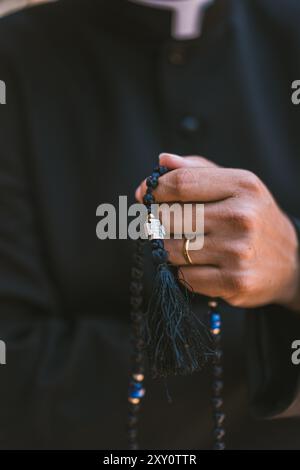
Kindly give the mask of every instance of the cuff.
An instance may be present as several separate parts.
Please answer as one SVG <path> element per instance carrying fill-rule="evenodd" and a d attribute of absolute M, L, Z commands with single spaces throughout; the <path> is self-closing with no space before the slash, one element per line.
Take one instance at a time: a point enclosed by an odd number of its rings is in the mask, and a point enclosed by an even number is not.
<path fill-rule="evenodd" d="M 292 345 L 293 341 L 300 338 L 300 314 L 275 305 L 271 305 L 254 311 L 249 311 L 247 316 L 248 330 L 248 372 L 251 409 L 255 416 L 265 418 L 300 416 L 300 366 L 292 364 Z"/>

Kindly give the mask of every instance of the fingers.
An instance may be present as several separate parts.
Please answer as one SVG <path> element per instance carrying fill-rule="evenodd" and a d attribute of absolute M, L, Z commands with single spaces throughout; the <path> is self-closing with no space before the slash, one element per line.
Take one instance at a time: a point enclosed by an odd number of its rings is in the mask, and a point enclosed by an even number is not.
<path fill-rule="evenodd" d="M 206 167 L 217 167 L 217 165 L 209 160 L 203 157 L 199 156 L 188 156 L 182 157 L 174 154 L 162 153 L 159 157 L 159 161 L 160 165 L 165 166 L 169 169 L 172 170 L 180 168 Z"/>
<path fill-rule="evenodd" d="M 204 214 L 205 209 L 203 204 L 196 204 L 164 203 L 159 206 L 158 216 L 167 233 L 174 235 L 176 234 L 181 236 L 184 234 L 190 238 L 188 235 L 193 234 L 201 234 L 205 233 Z"/>
<path fill-rule="evenodd" d="M 203 157 L 197 156 L 187 156 L 183 157 L 176 155 L 167 153 L 163 153 L 159 155 L 159 164 L 166 167 L 170 170 L 181 169 L 179 168 L 212 167 L 217 167 L 217 165 L 209 160 Z M 146 186 L 145 183 L 142 189 L 140 185 L 136 192 L 136 199 L 141 202 L 146 190 Z"/>
<path fill-rule="evenodd" d="M 234 195 L 237 191 L 241 170 L 218 168 L 220 167 L 197 167 L 193 168 L 184 168 L 176 169 L 166 174 L 161 177 L 157 188 L 154 192 L 155 200 L 158 202 L 207 202 L 224 200 Z M 137 198 L 141 203 L 144 194 L 146 193 L 146 182 L 144 181 L 138 189 L 136 193 Z"/>
<path fill-rule="evenodd" d="M 200 250 L 195 250 L 189 249 L 189 255 L 194 265 L 208 265 L 219 266 L 221 258 L 219 254 L 216 250 L 214 241 L 212 237 L 205 236 L 204 241 L 204 247 Z M 189 265 L 187 261 L 184 256 L 184 250 L 185 238 L 176 240 L 172 239 L 163 241 L 168 254 L 168 258 L 170 262 L 174 265 L 178 266 L 182 266 Z"/>
<path fill-rule="evenodd" d="M 245 306 L 261 305 L 258 299 L 253 299 L 253 290 L 255 283 L 254 273 L 250 273 L 240 271 L 232 272 L 219 269 L 217 267 L 205 265 L 207 266 L 186 266 L 178 268 L 178 280 L 191 291 L 200 294 L 213 298 L 221 298 L 231 305 L 238 307 Z"/>
<path fill-rule="evenodd" d="M 167 233 L 173 235 L 177 234 L 182 235 L 187 235 L 191 233 L 198 234 L 214 234 L 221 237 L 231 237 L 240 236 L 239 226 L 244 222 L 241 219 L 245 218 L 249 210 L 247 207 L 240 209 L 241 215 L 235 208 L 230 198 L 223 201 L 207 203 L 206 204 L 188 203 L 184 204 L 178 203 L 166 203 L 160 204 L 158 215 Z"/>
<path fill-rule="evenodd" d="M 231 240 L 210 234 L 211 235 L 205 235 L 202 241 L 204 242 L 202 249 L 193 249 L 191 242 L 189 245 L 189 255 L 192 261 L 193 265 L 210 265 L 225 269 L 233 269 L 241 267 L 244 261 L 248 259 L 251 254 L 251 246 L 248 245 L 246 241 L 240 241 L 237 243 L 232 244 Z M 184 248 L 185 238 L 180 239 L 168 239 L 164 240 L 165 248 L 168 253 L 168 259 L 173 265 L 180 266 L 189 265 L 184 255 Z"/>

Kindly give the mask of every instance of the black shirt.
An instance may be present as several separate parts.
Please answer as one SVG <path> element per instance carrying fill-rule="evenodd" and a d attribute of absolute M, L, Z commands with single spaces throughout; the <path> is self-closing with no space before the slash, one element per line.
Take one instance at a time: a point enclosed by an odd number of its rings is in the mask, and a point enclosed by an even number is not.
<path fill-rule="evenodd" d="M 220 165 L 251 169 L 265 182 L 284 210 L 292 216 L 300 218 L 300 134 L 298 129 L 300 108 L 291 103 L 291 84 L 300 74 L 299 2 L 292 0 L 246 0 L 218 1 L 207 9 L 201 38 L 188 41 L 174 41 L 170 35 L 170 12 L 128 3 L 124 0 L 64 0 L 57 3 L 35 7 L 0 20 L 0 78 L 7 84 L 7 104 L 0 107 L 0 327 L 0 337 L 7 342 L 7 365 L 0 369 L 0 447 L 5 448 L 126 448 L 127 383 L 130 358 L 129 329 L 129 285 L 132 245 L 128 240 L 99 241 L 96 237 L 96 207 L 103 202 L 117 204 L 119 195 L 127 195 L 133 203 L 135 187 L 152 169 L 160 152 L 203 155 Z M 247 370 L 251 405 L 256 416 L 300 415 L 298 388 L 300 369 L 291 364 L 291 342 L 300 338 L 300 316 L 275 305 L 247 312 L 248 323 L 245 312 L 225 306 L 224 319 L 227 443 L 229 448 L 299 448 L 299 420 L 258 421 L 251 416 L 247 393 Z M 207 448 L 211 447 L 210 376 L 208 369 L 191 377 L 171 379 L 168 384 L 174 404 L 168 405 L 163 382 L 148 380 L 141 424 L 141 446 L 148 448 Z M 198 309 L 205 309 L 200 297 Z"/>

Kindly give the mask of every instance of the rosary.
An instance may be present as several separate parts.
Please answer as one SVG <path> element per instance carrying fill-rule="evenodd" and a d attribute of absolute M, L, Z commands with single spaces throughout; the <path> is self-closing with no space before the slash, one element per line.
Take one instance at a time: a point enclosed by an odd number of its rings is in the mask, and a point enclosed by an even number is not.
<path fill-rule="evenodd" d="M 143 201 L 147 209 L 148 217 L 146 229 L 151 248 L 153 262 L 156 268 L 156 274 L 152 294 L 145 313 L 143 309 L 143 285 L 144 245 L 148 240 L 139 239 L 136 244 L 131 275 L 130 294 L 133 354 L 128 396 L 129 407 L 128 422 L 128 431 L 129 449 L 134 450 L 139 450 L 138 437 L 138 426 L 139 414 L 142 400 L 145 395 L 145 365 L 147 356 L 153 377 L 166 377 L 172 375 L 186 375 L 200 370 L 210 356 L 212 365 L 212 401 L 214 450 L 225 450 L 224 438 L 225 432 L 223 425 L 225 418 L 222 395 L 223 383 L 222 351 L 221 344 L 221 331 L 222 323 L 217 300 L 208 300 L 209 325 L 204 324 L 192 311 L 189 292 L 186 286 L 178 284 L 177 271 L 168 261 L 168 254 L 164 247 L 164 241 L 165 231 L 159 220 L 155 218 L 151 211 L 151 207 L 155 202 L 153 191 L 159 185 L 159 178 L 170 170 L 161 166 L 155 168 L 153 174 L 146 179 L 147 189 Z M 188 263 L 192 264 L 188 251 L 188 244 L 184 244 L 185 257 Z M 210 346 L 206 346 L 209 340 Z"/>

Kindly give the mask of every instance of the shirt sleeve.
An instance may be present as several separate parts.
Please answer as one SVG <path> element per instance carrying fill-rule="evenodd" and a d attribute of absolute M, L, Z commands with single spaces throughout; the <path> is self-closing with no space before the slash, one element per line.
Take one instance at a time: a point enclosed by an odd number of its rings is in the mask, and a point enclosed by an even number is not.
<path fill-rule="evenodd" d="M 45 253 L 38 221 L 38 211 L 33 179 L 29 179 L 30 169 L 29 146 L 26 136 L 27 125 L 20 91 L 21 87 L 10 63 L 1 54 L 0 65 L 0 77 L 6 86 L 6 104 L 0 105 L 0 280 L 0 338 L 6 344 L 6 364 L 1 366 L 0 381 L 0 402 L 6 405 L 1 407 L 0 418 L 5 430 L 1 439 L 1 445 L 25 445 L 32 437 L 37 420 L 46 414 L 42 402 L 42 394 L 38 386 L 49 340 L 46 333 L 52 333 L 52 342 L 54 330 L 49 325 L 49 318 L 55 318 L 59 308 L 56 292 L 45 263 Z"/>
<path fill-rule="evenodd" d="M 275 305 L 271 305 L 266 307 L 257 309 L 248 312 L 247 319 L 248 326 L 247 330 L 249 344 L 248 353 L 248 363 L 250 399 L 252 410 L 257 417 L 269 418 L 300 417 L 300 365 L 293 364 L 292 359 L 293 350 L 292 343 L 296 340 L 300 340 L 300 313 L 291 311 L 285 308 Z M 298 218 L 291 217 L 297 231 L 300 241 L 300 222 Z"/>
<path fill-rule="evenodd" d="M 41 218 L 41 208 L 33 169 L 30 140 L 30 121 L 26 115 L 26 97 L 11 60 L 0 54 L 0 79 L 6 83 L 6 104 L 0 106 L 0 340 L 6 344 L 6 364 L 0 365 L 0 397 L 1 449 L 32 448 L 58 448 L 64 443 L 65 447 L 77 445 L 85 448 L 98 446 L 100 430 L 106 430 L 102 440 L 104 446 L 113 442 L 115 429 L 122 429 L 123 415 L 116 413 L 112 418 L 110 402 L 122 403 L 123 395 L 120 391 L 120 384 L 127 384 L 128 358 L 128 343 L 123 339 L 129 337 L 127 326 L 118 324 L 110 319 L 89 318 L 82 312 L 73 317 L 71 312 L 66 312 L 56 277 L 51 268 L 51 261 Z M 121 372 L 116 375 L 113 388 L 110 374 L 113 369 Z M 102 380 L 98 380 L 100 370 Z"/>

